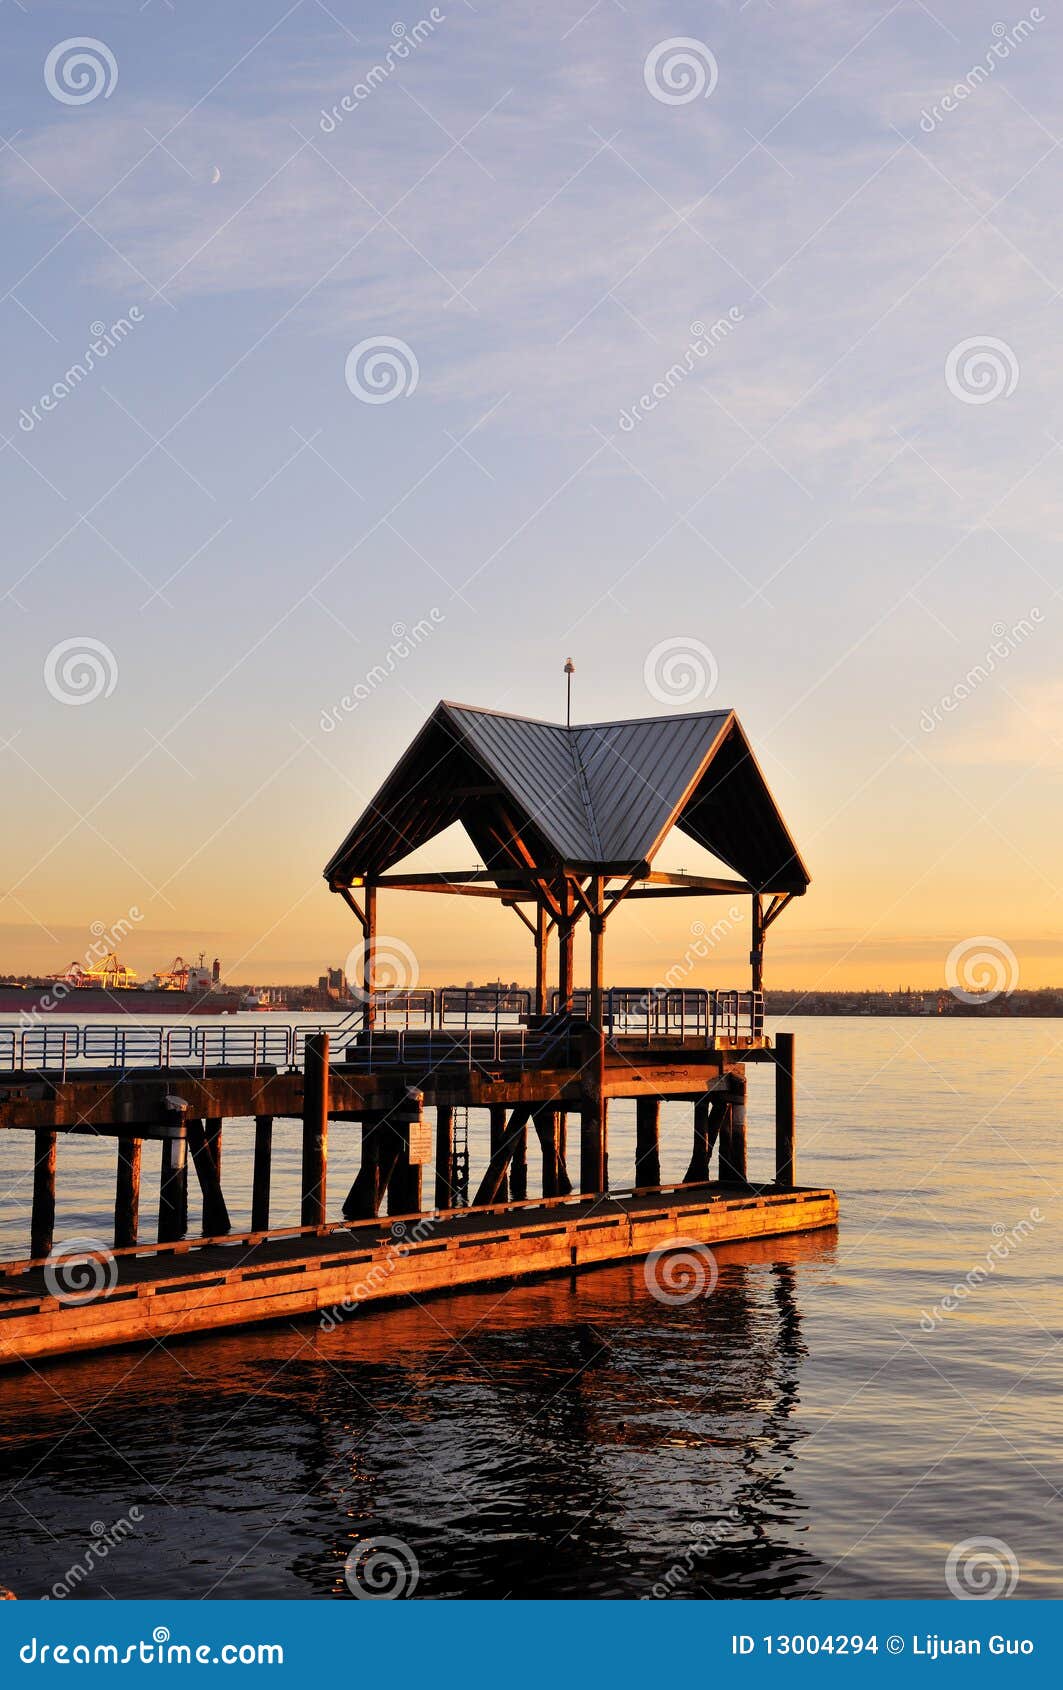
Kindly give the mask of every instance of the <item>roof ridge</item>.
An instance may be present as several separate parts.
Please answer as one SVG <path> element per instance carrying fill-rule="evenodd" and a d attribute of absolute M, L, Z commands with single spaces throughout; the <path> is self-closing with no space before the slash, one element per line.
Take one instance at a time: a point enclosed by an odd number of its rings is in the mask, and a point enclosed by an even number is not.
<path fill-rule="evenodd" d="M 582 756 L 578 732 L 566 730 L 570 743 L 580 792 L 587 818 L 589 831 L 596 857 L 601 858 L 603 854 L 601 839 Z"/>

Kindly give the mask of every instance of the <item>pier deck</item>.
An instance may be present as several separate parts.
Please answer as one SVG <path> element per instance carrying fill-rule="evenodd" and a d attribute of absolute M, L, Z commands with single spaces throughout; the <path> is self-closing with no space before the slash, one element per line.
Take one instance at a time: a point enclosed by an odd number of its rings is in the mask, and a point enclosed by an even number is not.
<path fill-rule="evenodd" d="M 623 1193 L 551 1199 L 265 1234 L 250 1234 L 118 1250 L 84 1262 L 78 1274 L 67 1264 L 67 1291 L 42 1261 L 6 1264 L 0 1271 L 0 1366 L 122 1345 L 177 1339 L 213 1329 L 316 1316 L 327 1326 L 355 1315 L 361 1303 L 574 1270 L 684 1247 L 694 1274 L 711 1272 L 710 1246 L 830 1227 L 837 1219 L 836 1195 L 829 1189 L 732 1186 L 709 1183 Z"/>

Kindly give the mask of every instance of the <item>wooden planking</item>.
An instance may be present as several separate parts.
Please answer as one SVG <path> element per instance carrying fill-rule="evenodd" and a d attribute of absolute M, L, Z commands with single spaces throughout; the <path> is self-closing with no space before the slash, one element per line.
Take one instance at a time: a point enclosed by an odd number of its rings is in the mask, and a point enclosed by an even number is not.
<path fill-rule="evenodd" d="M 0 1294 L 0 1360 L 9 1363 L 314 1313 L 344 1304 L 448 1290 L 639 1257 L 682 1237 L 711 1245 L 809 1231 L 834 1225 L 838 1214 L 835 1194 L 828 1190 L 713 1198 L 709 1187 L 653 1194 L 659 1201 L 631 1199 L 602 1208 L 607 1199 L 573 1208 L 529 1206 L 519 1224 L 483 1225 L 484 1217 L 468 1215 L 427 1222 L 424 1242 L 412 1242 L 400 1253 L 386 1236 L 361 1249 L 339 1234 L 333 1247 L 264 1262 L 247 1253 L 231 1266 L 213 1264 L 198 1273 L 169 1271 L 130 1285 L 120 1280 L 112 1293 L 87 1304 L 65 1307 L 49 1296 L 21 1300 Z"/>

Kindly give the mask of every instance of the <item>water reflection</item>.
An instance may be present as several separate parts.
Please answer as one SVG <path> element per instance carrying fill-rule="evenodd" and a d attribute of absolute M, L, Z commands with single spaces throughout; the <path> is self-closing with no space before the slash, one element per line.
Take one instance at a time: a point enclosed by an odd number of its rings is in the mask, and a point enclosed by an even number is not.
<path fill-rule="evenodd" d="M 410 1545 L 420 1565 L 419 1597 L 801 1595 L 825 1570 L 799 1541 L 806 1522 L 790 1482 L 806 1431 L 796 1419 L 803 1359 L 801 1287 L 833 1259 L 833 1233 L 722 1248 L 716 1292 L 681 1306 L 650 1297 L 639 1262 L 534 1284 L 361 1312 L 328 1335 L 315 1326 L 267 1327 L 145 1352 L 114 1353 L 6 1378 L 0 1386 L 0 1446 L 14 1492 L 6 1503 L 5 1580 L 20 1596 L 39 1596 L 61 1577 L 98 1520 L 108 1524 L 138 1504 L 143 1523 L 76 1592 L 81 1596 L 348 1597 L 342 1566 L 353 1544 L 370 1535 L 398 1536 Z"/>

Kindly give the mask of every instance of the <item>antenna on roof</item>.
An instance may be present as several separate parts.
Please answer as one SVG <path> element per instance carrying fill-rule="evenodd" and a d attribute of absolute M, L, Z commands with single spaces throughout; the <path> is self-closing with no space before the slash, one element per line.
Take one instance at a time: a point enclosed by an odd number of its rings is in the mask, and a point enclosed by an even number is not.
<path fill-rule="evenodd" d="M 564 670 L 567 680 L 566 715 L 566 726 L 571 726 L 571 698 L 572 676 L 575 671 L 575 665 L 569 657 L 565 662 Z"/>

